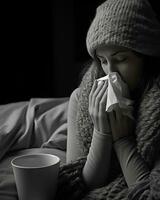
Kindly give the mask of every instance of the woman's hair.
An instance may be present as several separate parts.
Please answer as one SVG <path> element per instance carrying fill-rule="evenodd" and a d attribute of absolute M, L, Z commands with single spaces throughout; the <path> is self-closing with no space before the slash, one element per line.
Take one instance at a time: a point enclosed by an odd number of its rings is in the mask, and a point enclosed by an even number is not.
<path fill-rule="evenodd" d="M 97 59 L 92 59 L 92 58 L 88 60 L 83 64 L 83 66 L 82 71 L 81 69 L 78 79 L 80 85 L 81 80 L 82 82 L 83 77 L 88 70 L 94 62 L 94 67 L 98 68 L 98 70 L 100 73 L 100 75 L 105 76 L 106 75 L 103 70 L 100 66 L 100 65 Z"/>
<path fill-rule="evenodd" d="M 137 91 L 135 91 L 136 94 L 142 96 L 150 89 L 157 79 L 160 74 L 160 57 L 144 56 L 143 55 L 144 59 L 144 65 L 142 81 L 141 81 L 140 85 L 138 85 Z M 157 82 L 158 87 L 160 87 L 159 82 Z M 138 90 L 139 87 L 139 92 Z M 136 98 L 136 95 L 135 96 Z"/>
<path fill-rule="evenodd" d="M 93 61 L 93 59 L 90 59 L 88 60 L 84 63 L 81 71 L 80 72 L 78 79 L 79 85 L 80 83 L 81 82 L 83 77 L 88 70 L 91 65 Z"/>

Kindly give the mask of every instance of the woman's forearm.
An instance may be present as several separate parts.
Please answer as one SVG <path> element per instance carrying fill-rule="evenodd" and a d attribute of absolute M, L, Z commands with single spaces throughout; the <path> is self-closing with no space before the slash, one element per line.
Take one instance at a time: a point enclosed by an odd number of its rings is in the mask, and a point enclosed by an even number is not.
<path fill-rule="evenodd" d="M 83 177 L 88 187 L 91 189 L 100 187 L 106 184 L 110 165 L 111 154 L 112 146 L 112 136 L 108 134 L 104 134 L 100 133 L 95 130 L 94 131 L 92 141 L 88 156 L 87 155 L 87 160 L 83 170 Z"/>
<path fill-rule="evenodd" d="M 125 179 L 129 188 L 131 186 L 134 184 L 139 181 L 144 180 L 149 177 L 149 170 L 145 162 L 137 151 L 136 147 L 132 138 L 133 137 L 125 137 L 121 139 L 120 139 L 114 143 L 114 148 L 116 152 L 117 156 L 121 166 Z"/>

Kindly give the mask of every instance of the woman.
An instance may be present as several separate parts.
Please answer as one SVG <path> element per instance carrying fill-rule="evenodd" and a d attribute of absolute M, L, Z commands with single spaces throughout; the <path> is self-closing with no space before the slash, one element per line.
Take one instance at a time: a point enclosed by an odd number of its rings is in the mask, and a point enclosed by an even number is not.
<path fill-rule="evenodd" d="M 157 19 L 155 14 L 147 0 L 107 0 L 97 8 L 96 14 L 87 34 L 87 49 L 93 60 L 89 66 L 83 77 L 80 86 L 72 94 L 70 98 L 68 117 L 67 164 L 61 168 L 60 173 L 59 191 L 65 195 L 65 199 L 76 199 L 81 199 L 83 195 L 85 199 L 160 199 L 160 192 L 159 188 L 160 182 L 160 84 L 160 24 Z M 96 79 L 116 72 L 128 87 L 129 97 L 133 102 L 133 112 L 134 120 L 123 114 L 123 110 L 118 106 L 110 112 L 106 112 L 105 107 L 106 107 L 108 82 L 103 80 L 99 85 Z"/>

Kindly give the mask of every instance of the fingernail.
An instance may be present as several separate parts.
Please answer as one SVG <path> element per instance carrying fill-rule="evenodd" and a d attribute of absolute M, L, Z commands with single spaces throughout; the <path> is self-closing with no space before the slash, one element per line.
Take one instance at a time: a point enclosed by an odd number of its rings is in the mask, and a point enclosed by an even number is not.
<path fill-rule="evenodd" d="M 104 85 L 104 81 L 100 80 L 102 81 L 98 81 L 98 84 L 102 85 L 103 83 Z"/>

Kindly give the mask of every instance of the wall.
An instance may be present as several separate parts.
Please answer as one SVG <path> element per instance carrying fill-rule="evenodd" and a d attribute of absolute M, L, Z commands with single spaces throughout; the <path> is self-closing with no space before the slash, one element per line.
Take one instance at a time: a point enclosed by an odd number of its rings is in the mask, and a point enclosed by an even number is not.
<path fill-rule="evenodd" d="M 4 1 L 2 7 L 3 13 L 2 24 L 1 28 L 2 32 L 1 41 L 1 68 L 0 89 L 1 93 L 0 100 L 0 104 L 3 104 L 12 102 L 29 100 L 30 98 L 43 97 L 58 97 L 69 96 L 73 90 L 78 86 L 78 76 L 82 68 L 84 62 L 90 58 L 87 52 L 85 44 L 85 39 L 87 30 L 95 12 L 95 8 L 99 3 L 101 1 L 92 1 L 72 0 L 68 1 L 64 0 L 32 1 Z"/>
<path fill-rule="evenodd" d="M 9 0 L 7 1 L 3 1 L 1 7 L 2 11 L 1 36 L 1 63 L 0 67 L 1 71 L 0 75 L 0 104 L 3 104 L 12 102 L 29 100 L 30 98 L 43 97 L 58 97 L 69 96 L 74 89 L 78 86 L 78 76 L 85 62 L 90 58 L 87 52 L 85 43 L 87 30 L 95 14 L 95 9 L 103 0 L 68 0 L 70 1 L 62 0 L 41 0 L 37 1 L 33 0 L 23 1 L 18 0 L 14 1 Z M 155 10 L 159 7 L 155 2 L 151 1 Z"/>

